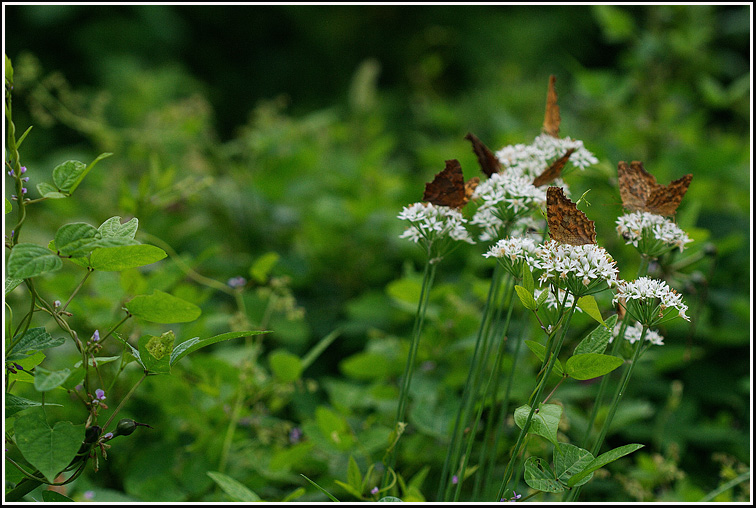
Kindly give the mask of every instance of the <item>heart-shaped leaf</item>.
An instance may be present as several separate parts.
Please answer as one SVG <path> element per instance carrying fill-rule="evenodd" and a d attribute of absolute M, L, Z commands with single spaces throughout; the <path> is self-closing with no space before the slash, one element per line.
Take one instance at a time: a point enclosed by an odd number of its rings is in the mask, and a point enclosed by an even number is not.
<path fill-rule="evenodd" d="M 65 421 L 58 422 L 51 428 L 40 411 L 36 410 L 25 415 L 18 417 L 14 426 L 16 443 L 21 453 L 29 463 L 40 471 L 48 481 L 53 482 L 56 476 L 73 460 L 84 439 L 84 426 Z"/>

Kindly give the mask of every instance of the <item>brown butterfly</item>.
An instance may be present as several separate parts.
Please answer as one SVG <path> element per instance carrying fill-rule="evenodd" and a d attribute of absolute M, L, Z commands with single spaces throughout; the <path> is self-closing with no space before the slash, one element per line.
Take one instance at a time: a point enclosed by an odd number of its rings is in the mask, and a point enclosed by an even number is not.
<path fill-rule="evenodd" d="M 574 245 L 596 244 L 596 235 L 594 221 L 588 220 L 586 215 L 578 209 L 575 203 L 565 197 L 563 190 L 559 187 L 552 187 L 547 189 L 547 219 L 550 237 L 558 242 Z"/>
<path fill-rule="evenodd" d="M 665 186 L 657 183 L 656 178 L 644 169 L 642 162 L 632 161 L 629 166 L 625 161 L 620 161 L 618 165 L 618 172 L 619 188 L 623 206 L 627 209 L 633 211 L 644 211 L 659 215 L 668 216 L 674 215 L 692 180 L 692 174 L 688 174 L 676 180 Z"/>
<path fill-rule="evenodd" d="M 463 207 L 471 198 L 475 189 L 480 181 L 476 176 L 465 183 L 463 173 L 459 162 L 455 159 L 445 161 L 445 169 L 436 175 L 432 182 L 426 183 L 425 189 L 423 197 L 423 201 L 429 202 L 435 205 L 446 206 L 458 209 Z"/>
<path fill-rule="evenodd" d="M 464 139 L 469 140 L 472 144 L 473 151 L 477 157 L 481 169 L 487 177 L 491 177 L 491 175 L 502 171 L 502 167 L 500 162 L 493 152 L 481 141 L 473 134 L 468 132 Z"/>
<path fill-rule="evenodd" d="M 563 168 L 571 155 L 575 150 L 574 148 L 569 148 L 566 153 L 551 164 L 533 181 L 533 186 L 539 187 L 559 177 Z"/>
<path fill-rule="evenodd" d="M 551 75 L 549 79 L 545 116 L 543 126 L 543 132 L 553 137 L 559 138 L 560 116 L 559 106 L 557 104 L 558 97 L 554 87 L 556 79 L 555 75 Z"/>

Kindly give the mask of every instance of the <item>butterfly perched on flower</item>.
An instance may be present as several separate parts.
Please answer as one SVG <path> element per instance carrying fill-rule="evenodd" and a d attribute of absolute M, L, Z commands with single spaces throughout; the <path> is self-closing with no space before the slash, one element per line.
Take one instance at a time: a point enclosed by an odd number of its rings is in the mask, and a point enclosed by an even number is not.
<path fill-rule="evenodd" d="M 658 184 L 656 178 L 644 169 L 642 162 L 632 161 L 629 165 L 621 160 L 618 164 L 618 177 L 620 194 L 624 208 L 633 211 L 643 211 L 664 216 L 674 215 L 692 180 L 692 174 L 688 174 L 666 185 Z"/>
<path fill-rule="evenodd" d="M 570 200 L 564 194 L 562 188 L 552 186 L 547 189 L 547 219 L 550 237 L 558 242 L 574 245 L 596 244 L 596 235 L 594 221 L 588 220 L 587 216 Z"/>
<path fill-rule="evenodd" d="M 534 187 L 539 187 L 554 180 L 559 177 L 569 158 L 575 150 L 574 148 L 569 148 L 565 154 L 560 157 L 547 167 L 533 182 Z"/>
<path fill-rule="evenodd" d="M 491 177 L 492 174 L 502 172 L 502 167 L 501 163 L 492 151 L 478 138 L 473 134 L 468 132 L 464 139 L 469 140 L 472 144 L 473 151 L 477 157 L 480 166 L 482 171 L 487 177 Z"/>
<path fill-rule="evenodd" d="M 432 181 L 426 184 L 423 197 L 423 201 L 431 203 L 435 205 L 446 206 L 457 209 L 462 208 L 471 198 L 480 180 L 479 178 L 475 177 L 465 182 L 460 163 L 455 159 L 445 161 L 445 169 L 436 175 Z"/>

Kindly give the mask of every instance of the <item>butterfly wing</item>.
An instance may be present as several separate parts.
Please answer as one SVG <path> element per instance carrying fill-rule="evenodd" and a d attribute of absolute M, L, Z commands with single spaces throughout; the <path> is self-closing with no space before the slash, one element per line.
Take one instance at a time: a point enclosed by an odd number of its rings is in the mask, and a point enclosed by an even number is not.
<path fill-rule="evenodd" d="M 596 244 L 596 234 L 594 221 L 589 220 L 583 212 L 577 209 L 575 203 L 566 198 L 562 189 L 558 187 L 549 187 L 547 191 L 547 219 L 550 237 L 558 242 L 574 245 Z"/>
<path fill-rule="evenodd" d="M 539 187 L 559 177 L 570 156 L 575 150 L 574 148 L 570 148 L 565 154 L 550 165 L 533 181 L 533 186 Z"/>
<path fill-rule="evenodd" d="M 646 203 L 653 189 L 657 188 L 658 185 L 654 176 L 645 171 L 641 162 L 637 161 L 632 161 L 630 165 L 623 161 L 618 162 L 618 176 L 619 188 L 623 206 L 630 211 L 646 211 Z"/>
<path fill-rule="evenodd" d="M 472 144 L 473 151 L 477 157 L 481 169 L 486 176 L 489 177 L 493 174 L 502 171 L 501 163 L 492 151 L 474 135 L 468 132 L 464 139 L 468 139 Z"/>
<path fill-rule="evenodd" d="M 559 107 L 557 104 L 558 97 L 555 90 L 555 85 L 556 77 L 552 74 L 549 79 L 545 116 L 543 126 L 543 132 L 553 137 L 558 138 L 559 129 L 561 121 Z"/>
<path fill-rule="evenodd" d="M 669 216 L 674 215 L 692 180 L 692 174 L 687 174 L 666 186 L 658 185 L 652 190 L 646 202 L 646 210 L 652 213 L 660 215 Z"/>
<path fill-rule="evenodd" d="M 445 169 L 436 175 L 432 181 L 426 184 L 423 197 L 423 201 L 429 202 L 435 205 L 444 206 L 448 206 L 452 208 L 461 208 L 467 201 L 464 177 L 460 164 L 456 159 L 445 161 Z"/>

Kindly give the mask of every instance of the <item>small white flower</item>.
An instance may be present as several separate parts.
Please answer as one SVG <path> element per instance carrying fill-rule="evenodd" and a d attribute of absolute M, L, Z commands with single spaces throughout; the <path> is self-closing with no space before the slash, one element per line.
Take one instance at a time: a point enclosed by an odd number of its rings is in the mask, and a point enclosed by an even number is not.
<path fill-rule="evenodd" d="M 584 296 L 605 289 L 604 282 L 611 288 L 617 283 L 618 271 L 616 267 L 616 263 L 606 250 L 594 244 L 576 245 L 564 244 L 551 240 L 545 243 L 538 249 L 533 268 L 539 269 L 543 271 L 539 279 L 542 285 L 551 282 L 563 289 L 567 289 L 576 296 Z"/>
<path fill-rule="evenodd" d="M 666 282 L 646 277 L 641 277 L 634 281 L 620 281 L 617 285 L 617 291 L 613 300 L 615 304 L 624 298 L 626 310 L 638 321 L 650 327 L 668 319 L 668 310 L 673 309 L 677 310 L 677 315 L 686 320 L 690 320 L 686 313 L 688 307 L 683 303 L 681 295 L 669 287 Z"/>
<path fill-rule="evenodd" d="M 642 332 L 642 326 L 638 321 L 633 324 L 625 328 L 624 339 L 633 344 L 639 340 Z M 646 334 L 645 339 L 655 345 L 664 345 L 663 338 L 656 330 L 648 329 Z M 618 335 L 621 327 L 621 322 L 618 322 L 613 329 L 612 335 L 609 340 L 610 344 Z"/>
<path fill-rule="evenodd" d="M 598 159 L 584 147 L 582 140 L 573 140 L 568 137 L 560 138 L 555 138 L 549 135 L 541 134 L 529 145 L 520 144 L 507 146 L 495 153 L 502 164 L 504 173 L 512 169 L 532 180 L 543 172 L 553 160 L 564 155 L 566 151 L 571 148 L 575 150 L 569 158 L 569 163 L 581 170 L 588 166 L 598 163 Z"/>
<path fill-rule="evenodd" d="M 534 298 L 537 300 L 544 290 L 549 292 L 544 301 L 545 306 L 550 309 L 557 310 L 562 302 L 567 307 L 572 307 L 574 300 L 574 295 L 562 289 L 558 289 L 558 299 L 551 291 L 546 288 L 535 288 L 534 293 Z M 582 309 L 575 307 L 575 310 L 582 313 Z M 566 295 L 566 301 L 565 298 L 565 293 Z"/>
<path fill-rule="evenodd" d="M 647 212 L 637 211 L 619 217 L 616 222 L 617 232 L 626 240 L 626 244 L 631 244 L 647 256 L 656 257 L 674 248 L 678 248 L 683 251 L 685 244 L 692 242 L 688 235 L 673 222 L 665 217 Z"/>
<path fill-rule="evenodd" d="M 524 237 L 513 237 L 500 240 L 485 253 L 482 255 L 485 257 L 497 257 L 499 261 L 509 273 L 518 278 L 522 276 L 522 266 L 524 262 L 531 266 L 535 265 L 535 256 L 539 247 L 534 240 Z"/>
<path fill-rule="evenodd" d="M 430 203 L 418 202 L 405 207 L 398 215 L 398 219 L 410 221 L 410 225 L 400 236 L 400 238 L 407 239 L 414 243 L 423 244 L 430 255 L 434 243 L 442 242 L 442 246 L 437 246 L 435 256 L 442 256 L 445 250 L 447 240 L 462 241 L 472 244 L 476 243 L 464 226 L 467 221 L 458 210 L 443 206 L 436 206 Z"/>

